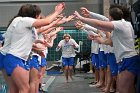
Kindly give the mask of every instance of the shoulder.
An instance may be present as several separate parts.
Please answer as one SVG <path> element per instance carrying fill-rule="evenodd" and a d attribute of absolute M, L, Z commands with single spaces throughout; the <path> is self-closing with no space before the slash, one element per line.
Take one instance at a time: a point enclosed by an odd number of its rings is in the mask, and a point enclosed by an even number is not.
<path fill-rule="evenodd" d="M 124 27 L 127 23 L 123 18 L 122 20 L 112 21 L 113 27 L 114 25 L 114 30 L 121 30 L 123 27 L 124 29 Z"/>
<path fill-rule="evenodd" d="M 22 17 L 22 21 L 25 22 L 33 22 L 37 19 L 30 17 Z"/>
<path fill-rule="evenodd" d="M 62 40 L 58 43 L 64 43 L 64 40 Z"/>
<path fill-rule="evenodd" d="M 74 39 L 70 39 L 70 41 L 76 41 Z"/>

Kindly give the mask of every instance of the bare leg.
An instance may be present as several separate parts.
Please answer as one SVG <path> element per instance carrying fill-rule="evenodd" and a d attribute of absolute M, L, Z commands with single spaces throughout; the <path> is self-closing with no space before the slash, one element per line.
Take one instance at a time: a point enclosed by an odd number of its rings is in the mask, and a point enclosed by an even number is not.
<path fill-rule="evenodd" d="M 105 93 L 109 93 L 110 88 L 112 80 L 112 78 L 110 70 L 110 66 L 108 64 L 107 69 L 107 79 L 106 88 L 104 90 Z"/>
<path fill-rule="evenodd" d="M 136 93 L 135 88 L 134 82 L 135 76 L 134 74 L 126 70 L 124 72 L 123 70 L 120 74 L 119 72 L 117 83 L 118 82 L 117 84 L 119 85 L 117 85 L 119 93 Z"/>
<path fill-rule="evenodd" d="M 73 76 L 72 78 L 73 72 L 73 66 L 69 66 L 70 76 L 71 80 L 73 80 Z"/>
<path fill-rule="evenodd" d="M 107 83 L 107 77 L 108 79 L 107 74 L 107 68 L 104 68 L 104 75 L 105 79 L 104 77 L 104 83 L 105 87 L 104 88 L 106 87 Z"/>
<path fill-rule="evenodd" d="M 29 71 L 26 70 L 19 66 L 17 66 L 14 70 L 11 76 L 11 77 L 17 86 L 20 92 L 18 93 L 29 93 Z"/>
<path fill-rule="evenodd" d="M 97 85 L 98 89 L 99 88 L 104 86 L 104 81 L 105 77 L 104 70 L 103 68 L 100 68 L 100 79 L 98 84 Z"/>
<path fill-rule="evenodd" d="M 41 88 L 42 82 L 42 80 L 46 70 L 46 66 L 44 66 L 40 68 L 40 72 L 38 73 L 40 73 L 40 77 L 38 78 L 40 78 L 39 83 Z"/>
<path fill-rule="evenodd" d="M 8 85 L 9 89 L 8 93 L 19 93 L 19 92 L 18 88 L 10 76 L 9 78 L 4 69 L 2 71 L 6 82 Z"/>
<path fill-rule="evenodd" d="M 66 83 L 68 83 L 68 66 L 65 66 L 65 71 Z"/>
<path fill-rule="evenodd" d="M 117 76 L 113 76 L 112 79 L 111 85 L 110 88 L 110 92 L 115 92 L 116 90 L 116 82 Z"/>
<path fill-rule="evenodd" d="M 35 68 L 31 68 L 30 71 L 30 75 L 29 73 L 30 77 L 30 83 L 29 81 L 30 87 L 30 93 L 38 93 L 38 90 L 36 88 L 38 87 L 35 87 L 40 85 L 38 85 L 39 79 L 38 75 L 39 71 Z"/>
<path fill-rule="evenodd" d="M 97 69 L 95 69 L 95 73 L 96 81 L 99 82 L 99 70 Z"/>

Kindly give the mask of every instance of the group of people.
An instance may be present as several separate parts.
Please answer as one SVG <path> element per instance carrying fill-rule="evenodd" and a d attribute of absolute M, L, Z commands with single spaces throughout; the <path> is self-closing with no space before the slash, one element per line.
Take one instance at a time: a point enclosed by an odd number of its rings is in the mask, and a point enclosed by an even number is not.
<path fill-rule="evenodd" d="M 137 53 L 134 46 L 134 31 L 132 26 L 129 20 L 129 11 L 126 7 L 119 5 L 111 5 L 109 11 L 109 18 L 106 17 L 102 15 L 92 12 L 82 6 L 81 11 L 82 17 L 76 10 L 74 14 L 75 14 L 78 20 L 75 24 L 77 28 L 82 30 L 88 34 L 88 38 L 93 41 L 92 42 L 91 48 L 92 52 L 92 64 L 95 69 L 95 81 L 90 83 L 90 87 L 97 87 L 99 88 L 106 93 L 114 92 L 115 91 L 119 93 L 136 93 L 136 86 L 135 79 L 140 69 L 140 58 Z"/>
<path fill-rule="evenodd" d="M 139 72 L 140 66 L 140 60 L 138 55 L 135 50 L 134 45 L 134 31 L 132 26 L 130 22 L 126 20 L 127 18 L 126 12 L 124 7 L 117 5 L 111 6 L 109 13 L 110 17 L 108 18 L 102 15 L 91 12 L 87 9 L 83 7 L 81 8 L 83 16 L 80 15 L 77 11 L 72 15 L 66 18 L 62 13 L 65 8 L 65 3 L 61 3 L 56 5 L 53 13 L 47 16 L 41 15 L 41 10 L 39 6 L 30 4 L 26 4 L 21 6 L 17 15 L 12 19 L 8 25 L 7 30 L 4 35 L 5 40 L 3 45 L 0 50 L 0 70 L 2 70 L 5 79 L 8 85 L 9 89 L 9 93 L 38 93 L 39 88 L 41 85 L 42 78 L 45 72 L 47 61 L 46 63 L 46 59 L 48 52 L 48 47 L 52 47 L 54 40 L 57 36 L 57 33 L 63 29 L 60 25 L 70 21 L 74 18 L 78 20 L 74 25 L 79 29 L 81 29 L 87 33 L 90 40 L 92 40 L 92 59 L 93 67 L 95 67 L 95 71 L 96 81 L 94 82 L 96 87 L 102 87 L 105 93 L 109 93 L 109 91 L 114 82 L 117 81 L 117 91 L 120 93 L 135 93 L 135 84 L 134 82 L 136 74 Z M 69 82 L 68 74 L 70 71 L 70 79 L 73 80 L 72 73 L 72 69 L 74 64 L 74 60 L 75 54 L 74 48 L 78 48 L 79 46 L 71 37 L 69 34 L 64 34 L 63 39 L 59 43 L 55 51 L 59 51 L 62 47 L 62 63 L 64 67 L 65 65 L 65 70 L 66 82 Z"/>
<path fill-rule="evenodd" d="M 54 7 L 56 8 L 55 9 L 53 13 L 47 16 L 42 16 L 40 7 L 36 5 L 28 4 L 22 5 L 17 14 L 10 22 L 8 25 L 7 30 L 4 34 L 4 43 L 2 47 L 0 49 L 0 69 L 3 73 L 5 79 L 7 83 L 9 89 L 8 92 L 11 93 L 38 93 L 39 87 L 41 86 L 41 82 L 46 69 L 46 59 L 48 51 L 47 48 L 53 46 L 54 39 L 56 38 L 58 32 L 63 30 L 63 27 L 60 27 L 60 25 L 67 22 L 72 20 L 71 19 L 75 17 L 72 15 L 68 17 L 62 15 L 62 13 L 65 8 L 65 3 L 60 3 Z"/>

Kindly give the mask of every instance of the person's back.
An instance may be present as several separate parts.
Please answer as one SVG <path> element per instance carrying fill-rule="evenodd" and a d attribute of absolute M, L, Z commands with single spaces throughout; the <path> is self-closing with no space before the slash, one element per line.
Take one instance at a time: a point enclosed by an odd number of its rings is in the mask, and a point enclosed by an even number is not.
<path fill-rule="evenodd" d="M 130 23 L 126 21 L 123 19 L 119 21 L 115 21 L 111 22 L 114 24 L 114 29 L 112 37 L 111 37 L 113 42 L 114 50 L 116 57 L 118 62 L 122 60 L 122 58 L 126 58 L 131 57 L 137 55 L 137 54 L 134 47 L 134 42 L 133 35 L 134 31 Z"/>
<path fill-rule="evenodd" d="M 35 19 L 27 17 L 18 17 L 14 19 L 10 26 L 11 27 L 13 31 L 11 41 L 11 46 L 9 50 L 10 50 L 8 53 L 16 55 L 16 56 L 25 60 L 27 60 L 27 58 L 30 52 L 27 54 L 27 51 L 30 51 L 32 47 L 32 42 L 33 44 L 32 38 L 33 38 L 31 29 L 33 28 L 31 28 L 33 21 L 34 23 Z M 27 47 L 28 45 L 28 49 Z"/>

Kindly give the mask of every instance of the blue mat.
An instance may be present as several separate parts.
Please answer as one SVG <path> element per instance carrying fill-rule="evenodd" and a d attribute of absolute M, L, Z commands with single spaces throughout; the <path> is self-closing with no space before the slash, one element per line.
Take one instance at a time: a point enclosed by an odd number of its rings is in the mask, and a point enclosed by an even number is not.
<path fill-rule="evenodd" d="M 47 71 L 47 75 L 58 75 L 63 74 L 63 72 L 57 71 Z"/>

